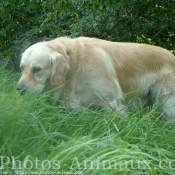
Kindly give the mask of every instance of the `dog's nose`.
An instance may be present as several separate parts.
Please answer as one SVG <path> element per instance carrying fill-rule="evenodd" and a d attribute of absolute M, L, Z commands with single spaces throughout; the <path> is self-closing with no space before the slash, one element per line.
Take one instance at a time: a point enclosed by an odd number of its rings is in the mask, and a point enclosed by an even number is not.
<path fill-rule="evenodd" d="M 19 83 L 17 89 L 19 92 L 20 90 L 20 94 L 23 95 L 25 94 L 26 90 L 26 85 L 23 83 Z"/>

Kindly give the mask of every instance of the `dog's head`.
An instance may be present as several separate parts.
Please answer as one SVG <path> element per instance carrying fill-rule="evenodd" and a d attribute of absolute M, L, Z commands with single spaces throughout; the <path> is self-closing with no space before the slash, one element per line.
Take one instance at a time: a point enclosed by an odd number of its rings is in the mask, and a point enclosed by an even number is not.
<path fill-rule="evenodd" d="M 61 43 L 57 43 L 57 45 L 53 46 L 52 45 L 48 45 L 47 42 L 41 42 L 43 43 L 38 43 L 29 47 L 22 55 L 20 66 L 21 67 L 22 75 L 19 81 L 17 89 L 23 91 L 21 92 L 32 91 L 42 92 L 51 88 L 56 85 L 61 83 L 64 79 L 64 78 L 69 71 L 70 67 L 69 66 L 69 62 L 67 53 L 65 45 Z"/>

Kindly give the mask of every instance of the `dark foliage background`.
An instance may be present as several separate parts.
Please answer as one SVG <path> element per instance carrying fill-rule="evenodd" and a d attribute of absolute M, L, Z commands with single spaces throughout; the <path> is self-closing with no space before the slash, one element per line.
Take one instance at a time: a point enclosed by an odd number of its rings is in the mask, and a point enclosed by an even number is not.
<path fill-rule="evenodd" d="M 164 47 L 173 52 L 175 51 L 175 0 L 134 0 L 130 1 L 126 0 L 53 0 L 12 0 L 4 1 L 6 0 L 0 2 L 0 61 L 1 67 L 8 64 L 7 68 L 17 71 L 20 58 L 20 55 L 27 47 L 36 42 L 44 40 L 52 39 L 59 36 L 69 36 L 73 37 L 82 36 L 96 37 L 108 40 L 117 41 L 146 43 Z"/>

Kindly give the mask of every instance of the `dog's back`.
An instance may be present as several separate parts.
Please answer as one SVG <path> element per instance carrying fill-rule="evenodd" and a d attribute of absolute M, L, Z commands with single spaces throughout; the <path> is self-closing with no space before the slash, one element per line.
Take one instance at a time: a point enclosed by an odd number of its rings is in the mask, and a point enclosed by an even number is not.
<path fill-rule="evenodd" d="M 154 81 L 156 77 L 158 80 L 159 78 L 161 73 L 164 74 L 169 74 L 169 72 L 174 73 L 175 71 L 175 57 L 172 53 L 165 49 L 160 47 L 148 45 L 147 44 L 129 43 L 112 42 L 94 38 L 82 37 L 80 37 L 75 40 L 81 41 L 79 42 L 87 43 L 92 46 L 101 48 L 109 55 L 114 67 L 115 67 L 116 75 L 119 81 L 121 86 L 124 93 L 141 90 L 143 85 L 144 86 L 144 90 L 146 86 L 150 86 L 148 84 L 153 83 L 152 79 L 150 83 L 148 83 L 149 76 L 153 77 Z"/>

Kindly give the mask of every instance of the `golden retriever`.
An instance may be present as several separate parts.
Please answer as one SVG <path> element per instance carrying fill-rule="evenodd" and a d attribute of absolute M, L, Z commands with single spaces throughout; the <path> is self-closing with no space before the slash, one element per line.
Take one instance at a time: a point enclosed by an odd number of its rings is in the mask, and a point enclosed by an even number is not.
<path fill-rule="evenodd" d="M 158 101 L 162 106 L 164 112 L 168 120 L 175 115 L 175 56 L 167 50 L 160 47 L 153 46 L 144 44 L 112 42 L 94 38 L 80 37 L 73 39 L 65 37 L 61 37 L 54 40 L 44 42 L 40 42 L 29 47 L 22 55 L 20 66 L 22 71 L 22 75 L 19 81 L 18 90 L 35 91 L 41 92 L 49 90 L 58 85 L 53 92 L 55 101 L 61 98 L 69 108 L 75 108 L 80 105 L 86 106 L 93 102 L 102 107 L 111 107 L 118 111 L 123 110 L 123 105 L 130 101 L 133 97 L 137 96 L 141 105 L 147 105 Z"/>

